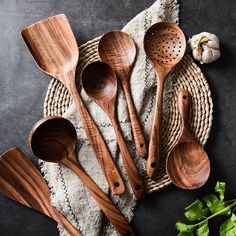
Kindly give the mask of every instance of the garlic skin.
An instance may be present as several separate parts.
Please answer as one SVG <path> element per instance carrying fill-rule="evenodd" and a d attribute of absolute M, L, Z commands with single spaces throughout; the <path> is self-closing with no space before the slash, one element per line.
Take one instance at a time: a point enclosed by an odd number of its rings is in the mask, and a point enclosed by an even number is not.
<path fill-rule="evenodd" d="M 206 32 L 202 32 L 202 33 L 195 35 L 191 36 L 193 37 L 189 39 L 188 44 L 192 51 L 193 58 L 198 61 L 202 64 L 206 63 L 207 64 L 208 64 L 219 59 L 219 58 L 221 54 L 219 48 L 219 40 L 217 36 L 213 34 Z"/>

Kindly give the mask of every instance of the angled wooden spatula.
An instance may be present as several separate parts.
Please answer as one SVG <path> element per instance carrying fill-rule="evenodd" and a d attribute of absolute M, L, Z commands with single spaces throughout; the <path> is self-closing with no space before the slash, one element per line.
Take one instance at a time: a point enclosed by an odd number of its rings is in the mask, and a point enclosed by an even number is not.
<path fill-rule="evenodd" d="M 23 38 L 38 67 L 45 73 L 57 79 L 64 84 L 71 94 L 78 110 L 81 118 L 86 135 L 103 170 L 113 194 L 121 194 L 125 191 L 125 187 L 121 177 L 114 163 L 106 144 L 97 127 L 83 103 L 77 87 L 75 77 L 76 67 L 78 62 L 79 54 L 78 46 L 75 38 L 66 16 L 62 14 L 50 17 L 25 28 L 21 32 Z"/>
<path fill-rule="evenodd" d="M 16 148 L 12 148 L 1 155 L 0 160 L 0 193 L 24 205 L 42 213 L 46 215 L 54 220 L 64 227 L 71 236 L 82 236 L 78 229 L 74 228 L 74 226 L 55 208 L 51 205 L 50 201 L 50 191 L 43 177 L 39 171 L 24 154 L 20 149 Z"/>

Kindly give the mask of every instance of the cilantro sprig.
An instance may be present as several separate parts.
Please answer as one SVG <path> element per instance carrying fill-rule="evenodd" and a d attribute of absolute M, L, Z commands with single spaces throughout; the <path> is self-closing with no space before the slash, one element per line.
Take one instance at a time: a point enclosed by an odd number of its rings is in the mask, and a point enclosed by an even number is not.
<path fill-rule="evenodd" d="M 210 194 L 203 198 L 203 202 L 198 199 L 191 204 L 185 208 L 185 217 L 190 221 L 196 224 L 187 224 L 180 222 L 176 222 L 176 228 L 179 232 L 178 236 L 209 236 L 209 232 L 208 221 L 213 218 L 219 215 L 225 215 L 228 219 L 219 227 L 219 236 L 236 236 L 236 215 L 233 213 L 236 208 L 236 199 L 225 201 L 225 190 L 226 184 L 223 182 L 217 182 L 215 189 L 215 194 Z"/>

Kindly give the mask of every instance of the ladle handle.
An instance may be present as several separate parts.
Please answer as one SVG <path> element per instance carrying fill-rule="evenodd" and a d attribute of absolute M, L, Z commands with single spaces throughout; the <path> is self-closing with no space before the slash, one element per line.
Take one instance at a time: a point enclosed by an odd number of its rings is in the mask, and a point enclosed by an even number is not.
<path fill-rule="evenodd" d="M 163 99 L 164 79 L 160 77 L 157 81 L 156 104 L 155 102 L 155 104 L 153 117 L 150 135 L 149 148 L 149 150 L 147 162 L 147 174 L 151 179 L 155 179 L 157 170 L 160 166 L 160 139 L 161 133 L 162 117 Z"/>
<path fill-rule="evenodd" d="M 181 135 L 179 140 L 178 143 L 185 142 L 196 142 L 196 140 L 194 137 L 191 133 L 189 125 L 190 113 L 190 108 L 192 104 L 192 100 L 191 95 L 188 90 L 184 89 L 183 89 L 179 92 L 178 99 L 178 109 L 180 114 L 181 124 Z"/>
<path fill-rule="evenodd" d="M 115 228 L 120 235 L 124 236 L 129 235 L 134 236 L 134 233 L 130 225 L 126 219 L 113 203 L 106 195 L 97 185 L 86 173 L 82 168 L 76 161 L 74 157 L 70 157 L 68 158 L 63 160 L 60 162 L 72 170 L 80 179 L 88 189 L 93 197 L 97 202 L 103 212 Z"/>
<path fill-rule="evenodd" d="M 139 200 L 143 200 L 145 196 L 145 188 L 143 183 L 142 178 L 136 166 L 128 148 L 125 141 L 119 124 L 117 120 L 115 115 L 113 116 L 110 115 L 111 121 L 116 134 L 117 140 L 119 146 L 125 169 L 127 174 L 128 180 L 135 195 Z"/>
<path fill-rule="evenodd" d="M 94 150 L 95 155 L 96 155 L 110 187 L 112 193 L 116 195 L 121 195 L 125 190 L 125 186 L 121 177 L 114 163 L 110 153 L 106 145 L 104 140 L 99 131 L 97 127 L 86 108 L 85 107 L 76 87 L 72 85 L 70 90 L 71 90 L 72 95 L 80 115 L 87 138 L 88 138 L 90 143 Z"/>
<path fill-rule="evenodd" d="M 131 123 L 134 140 L 135 145 L 138 155 L 144 158 L 146 158 L 147 152 L 147 147 L 143 132 L 137 116 L 133 100 L 132 98 L 130 89 L 128 84 L 124 84 L 122 83 L 128 107 L 129 115 Z"/>

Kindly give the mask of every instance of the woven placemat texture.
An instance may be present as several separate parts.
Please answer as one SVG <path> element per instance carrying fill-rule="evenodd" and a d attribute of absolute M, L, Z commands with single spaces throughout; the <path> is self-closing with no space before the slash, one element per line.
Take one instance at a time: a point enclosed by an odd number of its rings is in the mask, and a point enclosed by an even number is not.
<path fill-rule="evenodd" d="M 183 59 L 176 67 L 172 74 L 172 87 L 169 105 L 169 109 L 168 122 L 163 124 L 162 133 L 161 156 L 163 157 L 157 181 L 152 181 L 146 175 L 144 178 L 147 194 L 160 189 L 170 184 L 171 182 L 166 173 L 165 166 L 165 158 L 176 142 L 180 134 L 180 121 L 177 106 L 177 96 L 179 91 L 183 88 L 188 89 L 192 96 L 192 110 L 191 127 L 192 131 L 199 142 L 203 146 L 205 145 L 209 136 L 213 117 L 213 106 L 210 89 L 206 79 L 200 69 L 189 55 L 185 55 Z M 72 99 L 66 88 L 56 79 L 52 78 L 48 88 L 44 104 L 44 116 L 62 115 L 68 108 L 72 102 Z M 80 52 L 80 57 L 78 65 L 78 75 L 84 66 L 88 63 L 95 60 L 99 60 L 97 48 L 99 37 L 84 44 L 79 48 Z M 153 94 L 153 102 L 155 101 L 155 97 Z"/>

